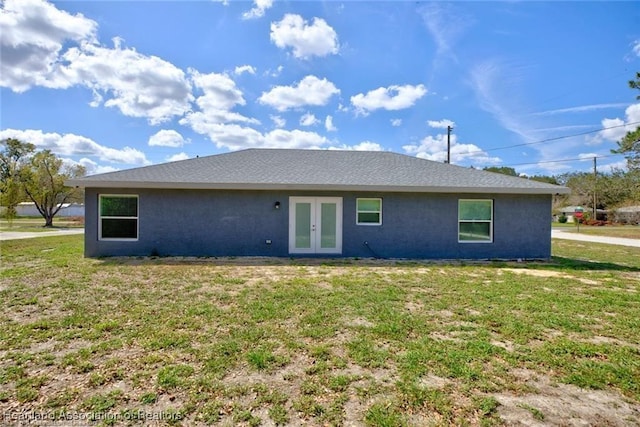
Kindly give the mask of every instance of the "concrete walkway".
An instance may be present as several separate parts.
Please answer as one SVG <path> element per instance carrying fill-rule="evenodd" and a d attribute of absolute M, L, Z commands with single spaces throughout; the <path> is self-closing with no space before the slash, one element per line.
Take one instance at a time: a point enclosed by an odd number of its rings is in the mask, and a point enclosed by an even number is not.
<path fill-rule="evenodd" d="M 586 235 L 572 231 L 568 231 L 560 229 L 552 229 L 552 238 L 589 242 L 611 244 L 635 247 L 640 247 L 640 239 L 622 238 L 602 236 Z"/>
<path fill-rule="evenodd" d="M 0 241 L 8 240 L 23 239 L 41 237 L 66 235 L 83 234 L 85 230 L 80 228 L 78 229 L 74 228 L 72 229 L 62 229 L 53 231 L 33 232 L 0 232 Z"/>

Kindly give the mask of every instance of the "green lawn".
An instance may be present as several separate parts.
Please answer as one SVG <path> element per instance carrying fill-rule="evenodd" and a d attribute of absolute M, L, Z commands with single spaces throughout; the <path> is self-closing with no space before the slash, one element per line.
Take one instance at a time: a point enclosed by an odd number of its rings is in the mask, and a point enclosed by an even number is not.
<path fill-rule="evenodd" d="M 64 420 L 73 413 L 93 417 L 95 425 L 148 425 L 150 416 L 162 418 L 160 425 L 367 425 L 371 426 L 432 425 L 499 425 L 511 419 L 532 423 L 566 424 L 569 415 L 592 425 L 638 424 L 640 401 L 640 249 L 554 240 L 554 259 L 547 263 L 455 263 L 355 260 L 305 260 L 242 258 L 139 258 L 95 260 L 82 258 L 82 236 L 63 236 L 2 242 L 0 273 L 0 414 L 34 411 Z"/>

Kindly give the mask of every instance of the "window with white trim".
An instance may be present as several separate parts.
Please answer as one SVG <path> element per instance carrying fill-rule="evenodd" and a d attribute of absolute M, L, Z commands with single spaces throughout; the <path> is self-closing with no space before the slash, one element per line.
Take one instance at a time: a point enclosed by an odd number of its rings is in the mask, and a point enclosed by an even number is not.
<path fill-rule="evenodd" d="M 99 195 L 99 240 L 138 240 L 138 195 Z"/>
<path fill-rule="evenodd" d="M 358 225 L 382 225 L 382 198 L 357 198 L 356 201 L 357 207 L 356 220 Z"/>
<path fill-rule="evenodd" d="M 493 200 L 489 199 L 460 199 L 458 206 L 458 241 L 461 243 L 492 243 L 493 239 Z"/>

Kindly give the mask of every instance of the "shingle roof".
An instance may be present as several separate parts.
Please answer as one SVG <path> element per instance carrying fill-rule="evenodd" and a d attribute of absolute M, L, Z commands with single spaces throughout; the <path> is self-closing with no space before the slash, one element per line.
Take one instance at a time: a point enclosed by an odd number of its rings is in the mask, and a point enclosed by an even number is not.
<path fill-rule="evenodd" d="M 92 188 L 149 188 L 261 190 L 274 189 L 366 191 L 504 193 L 552 194 L 569 192 L 568 188 L 495 173 L 426 160 L 390 152 L 378 152 L 318 150 L 268 149 L 248 149 L 234 152 L 89 176 L 68 181 L 68 185 Z"/>

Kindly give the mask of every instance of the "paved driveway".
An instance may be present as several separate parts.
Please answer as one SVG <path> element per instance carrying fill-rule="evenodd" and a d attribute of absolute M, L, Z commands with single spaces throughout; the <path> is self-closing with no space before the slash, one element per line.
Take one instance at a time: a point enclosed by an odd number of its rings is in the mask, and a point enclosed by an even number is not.
<path fill-rule="evenodd" d="M 0 241 L 31 238 L 51 236 L 69 235 L 76 234 L 83 234 L 85 229 L 77 229 L 62 229 L 53 231 L 35 232 L 0 232 Z"/>
<path fill-rule="evenodd" d="M 613 237 L 601 236 L 585 235 L 571 231 L 567 231 L 560 229 L 552 229 L 552 238 L 589 242 L 612 244 L 635 247 L 640 247 L 640 239 L 621 238 Z"/>

